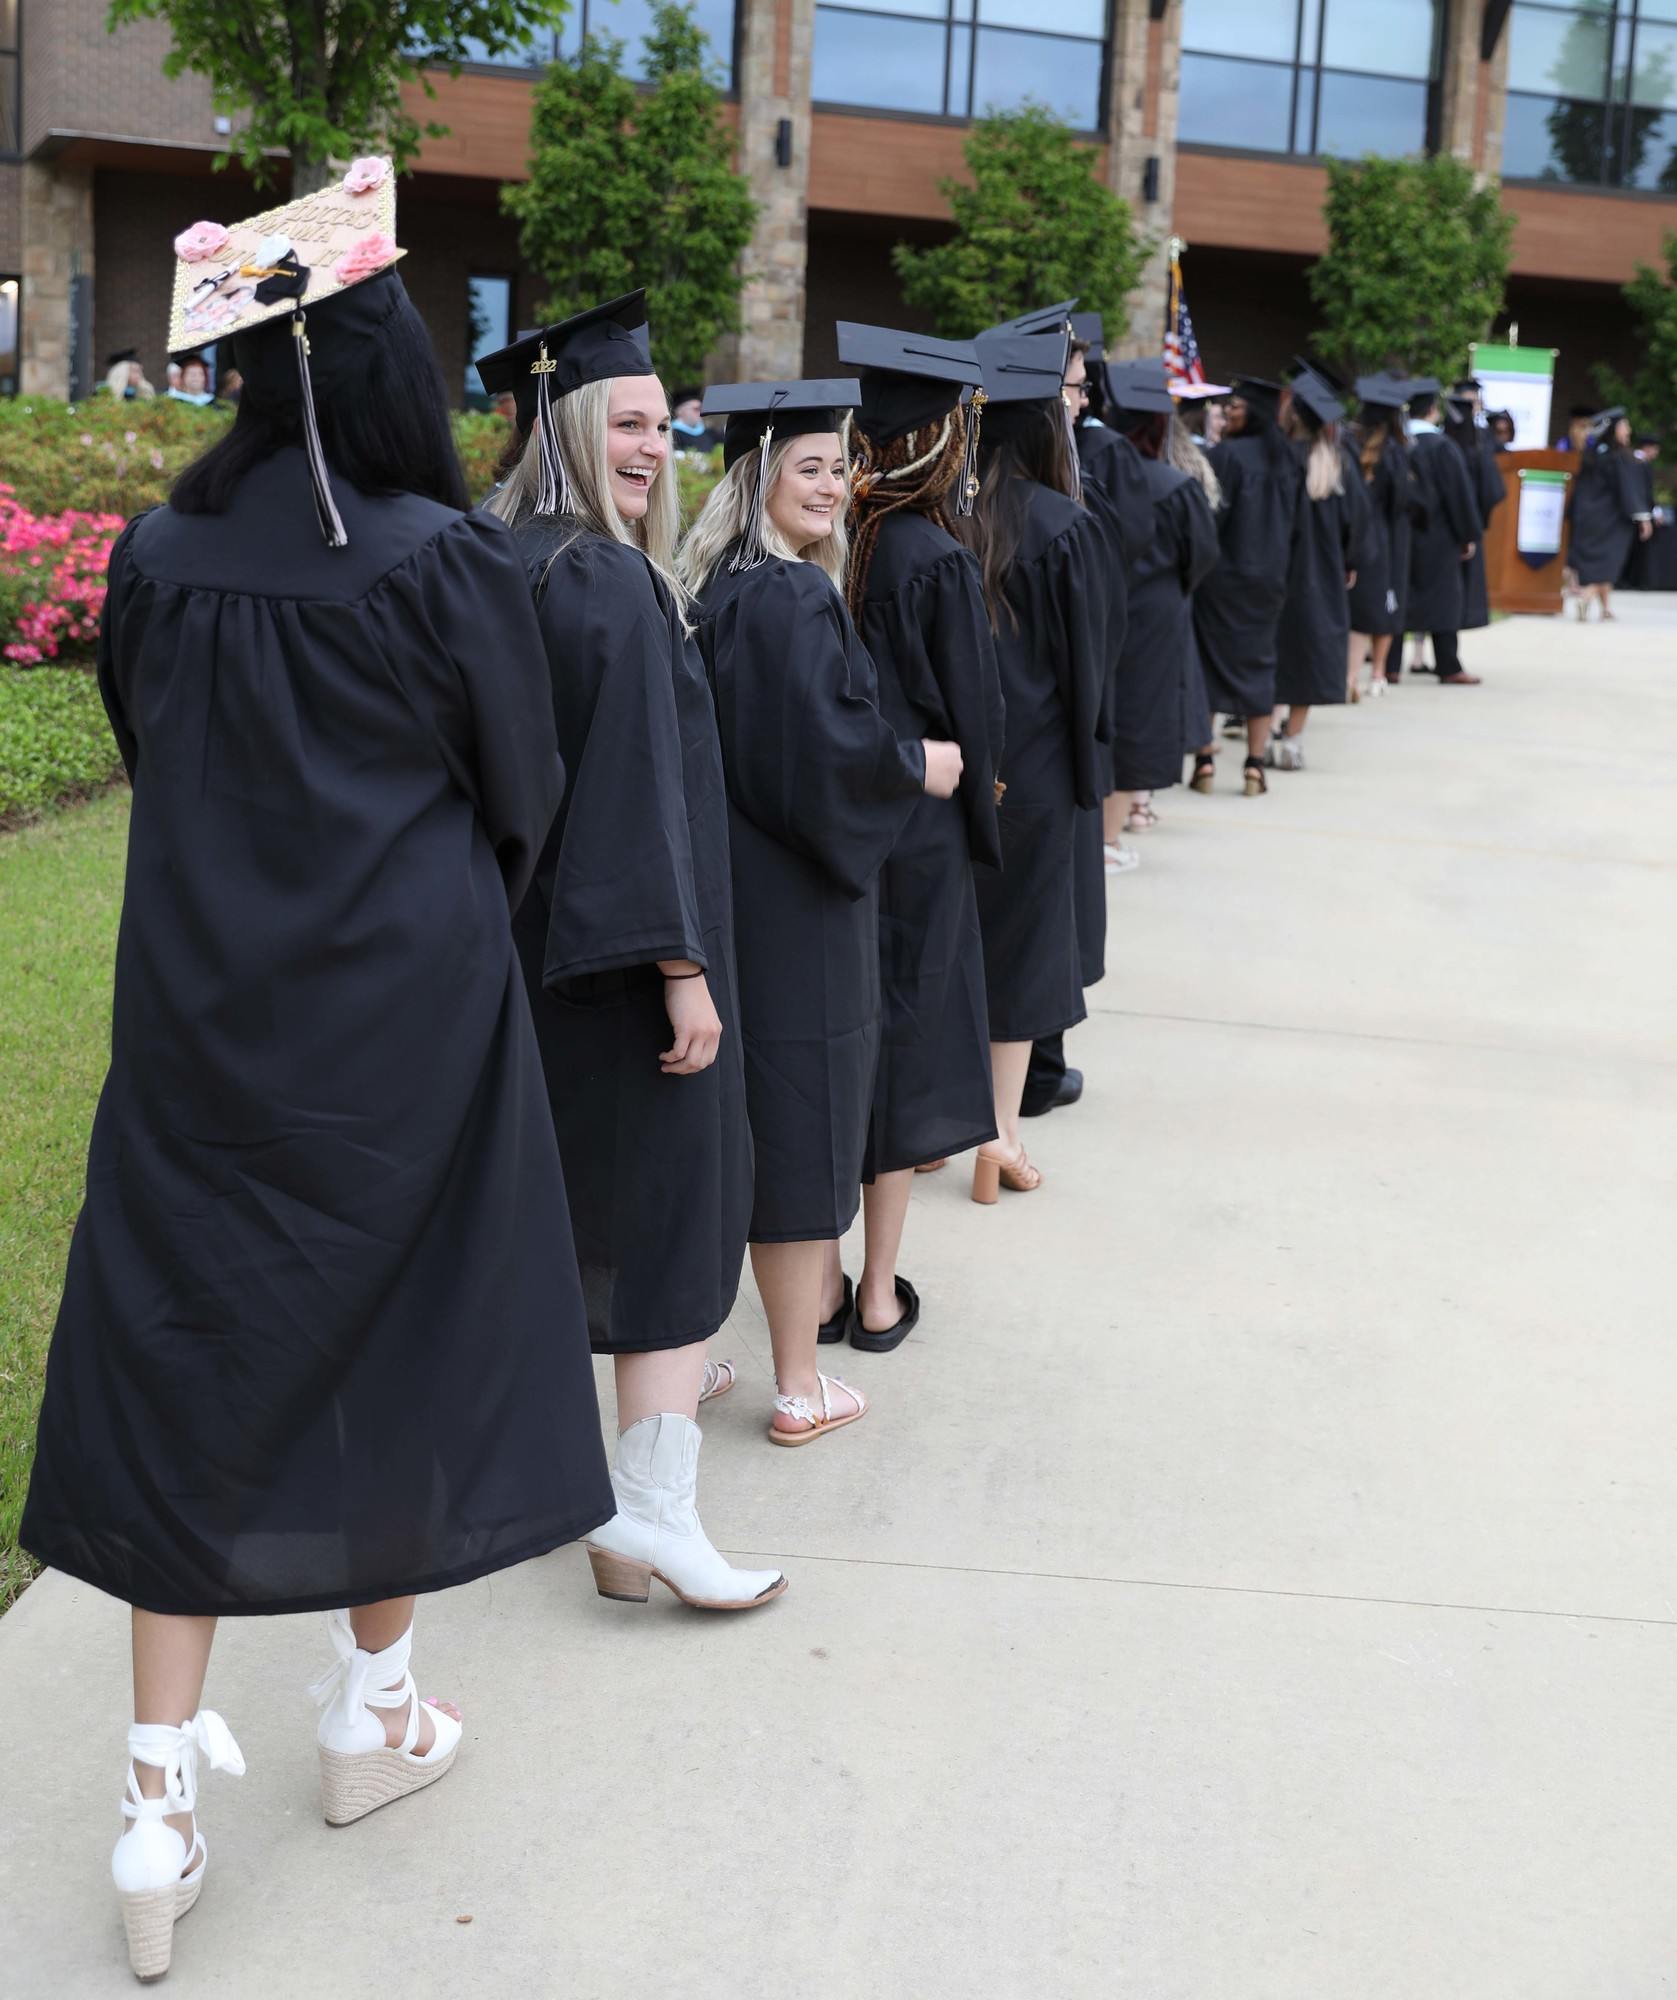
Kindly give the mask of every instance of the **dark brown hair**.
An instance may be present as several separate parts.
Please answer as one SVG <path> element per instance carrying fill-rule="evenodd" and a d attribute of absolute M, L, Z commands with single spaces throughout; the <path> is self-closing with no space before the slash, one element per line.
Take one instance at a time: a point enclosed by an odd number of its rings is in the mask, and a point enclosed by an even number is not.
<path fill-rule="evenodd" d="M 1052 404 L 1037 402 L 992 405 L 985 411 L 980 440 L 980 488 L 972 516 L 955 519 L 951 532 L 979 557 L 986 604 L 992 628 L 998 631 L 1004 614 L 1012 631 L 1018 632 L 1018 620 L 1005 594 L 1024 533 L 1028 509 L 1028 484 L 1035 482 L 1072 498 L 1076 490 L 1070 435 L 1058 400 Z"/>

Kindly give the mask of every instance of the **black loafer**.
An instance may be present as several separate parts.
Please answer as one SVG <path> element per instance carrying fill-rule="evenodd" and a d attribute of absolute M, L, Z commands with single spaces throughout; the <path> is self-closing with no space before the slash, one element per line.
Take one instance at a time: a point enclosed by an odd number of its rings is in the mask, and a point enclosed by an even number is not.
<path fill-rule="evenodd" d="M 1083 1093 L 1084 1081 L 1083 1073 L 1079 1069 L 1067 1068 L 1052 1095 L 1032 1102 L 1022 1102 L 1020 1116 L 1035 1117 L 1045 1115 L 1054 1109 L 1068 1107 L 1078 1102 Z"/>
<path fill-rule="evenodd" d="M 844 1275 L 841 1305 L 832 1317 L 821 1324 L 818 1333 L 818 1344 L 839 1344 L 845 1339 L 850 1316 L 854 1307 L 854 1285 L 848 1275 Z"/>
<path fill-rule="evenodd" d="M 916 1290 L 909 1281 L 899 1275 L 895 1279 L 895 1290 L 902 1307 L 899 1318 L 891 1327 L 881 1332 L 870 1331 L 864 1327 L 859 1307 L 850 1315 L 849 1340 L 852 1347 L 865 1352 L 884 1353 L 894 1350 L 916 1326 L 920 1311 L 920 1302 Z"/>

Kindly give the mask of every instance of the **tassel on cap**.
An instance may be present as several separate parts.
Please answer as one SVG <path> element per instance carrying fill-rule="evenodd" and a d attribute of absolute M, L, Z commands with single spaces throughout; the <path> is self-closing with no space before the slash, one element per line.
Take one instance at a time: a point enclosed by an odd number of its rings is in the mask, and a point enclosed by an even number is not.
<path fill-rule="evenodd" d="M 293 315 L 292 326 L 294 350 L 298 369 L 304 444 L 318 520 L 323 535 L 329 547 L 340 548 L 348 546 L 348 537 L 332 493 L 318 426 L 308 359 L 309 349 L 305 316 L 300 309 Z"/>
<path fill-rule="evenodd" d="M 757 474 L 747 508 L 740 544 L 729 566 L 731 573 L 743 573 L 760 565 L 768 558 L 762 535 L 768 477 L 768 468 L 774 429 L 771 421 L 762 431 L 757 458 Z"/>
<path fill-rule="evenodd" d="M 1081 461 L 1076 442 L 1076 418 L 1070 403 L 1063 394 L 1061 399 L 1064 416 L 1071 477 L 1071 498 L 1081 503 L 1082 495 Z"/>
<path fill-rule="evenodd" d="M 541 515 L 569 514 L 574 511 L 572 494 L 557 437 L 550 382 L 557 365 L 548 355 L 547 344 L 542 340 L 537 360 L 531 364 L 531 373 L 537 377 L 537 444 L 539 464 L 539 479 L 535 511 Z"/>
<path fill-rule="evenodd" d="M 988 399 L 983 388 L 975 388 L 965 412 L 966 431 L 956 507 L 957 516 L 971 517 L 980 487 L 978 460 L 982 413 Z"/>

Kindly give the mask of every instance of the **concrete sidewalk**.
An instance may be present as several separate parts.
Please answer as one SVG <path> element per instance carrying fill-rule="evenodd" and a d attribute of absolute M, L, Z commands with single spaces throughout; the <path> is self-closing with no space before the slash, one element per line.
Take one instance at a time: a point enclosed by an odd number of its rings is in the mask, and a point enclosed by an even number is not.
<path fill-rule="evenodd" d="M 1677 1603 L 1672 1220 L 1677 1137 L 1677 604 L 1629 598 L 1617 627 L 1513 620 L 1467 641 L 1482 690 L 1406 685 L 1377 707 L 1321 713 L 1308 734 L 1311 768 L 1244 802 L 1230 745 L 1217 795 L 1166 794 L 1139 872 L 1111 884 L 1111 971 L 1072 1050 L 1090 1078 L 1084 1104 L 1029 1128 L 1045 1190 L 977 1209 L 958 1166 L 918 1184 L 904 1262 L 927 1302 L 921 1331 L 896 1354 L 838 1364 L 877 1396 L 864 1426 L 795 1455 L 763 1443 L 769 1351 L 753 1299 L 718 1346 L 741 1362 L 740 1388 L 706 1417 L 705 1518 L 719 1544 L 785 1565 L 793 1589 L 766 1612 L 728 1619 L 600 1602 L 574 1549 L 423 1606 L 419 1684 L 462 1701 L 469 1738 L 456 1773 L 424 1798 L 337 1833 L 320 1824 L 307 1682 L 325 1661 L 314 1619 L 225 1624 L 207 1692 L 243 1744 L 250 1775 L 205 1784 L 212 1880 L 178 1938 L 171 1994 L 278 2000 L 620 2000 L 878 2000 L 1641 2000 L 1677 1987 Z M 0 1624 L 8 1760 L 0 1816 L 0 1991 L 73 2000 L 131 1990 L 105 1867 L 120 1795 L 127 1619 L 110 1600 L 49 1575 Z"/>

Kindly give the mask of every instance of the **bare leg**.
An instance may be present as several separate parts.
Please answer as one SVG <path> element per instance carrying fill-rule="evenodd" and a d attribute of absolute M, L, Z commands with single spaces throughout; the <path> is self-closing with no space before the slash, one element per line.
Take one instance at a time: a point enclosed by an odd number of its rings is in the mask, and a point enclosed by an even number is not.
<path fill-rule="evenodd" d="M 914 1176 L 912 1168 L 879 1175 L 874 1182 L 863 1187 L 865 1238 L 865 1260 L 858 1295 L 858 1308 L 864 1330 L 883 1333 L 896 1323 L 901 1313 L 895 1288 L 896 1270 Z"/>
<path fill-rule="evenodd" d="M 1383 676 L 1387 673 L 1387 664 L 1393 641 L 1393 634 L 1379 634 L 1373 636 L 1371 643 L 1373 670 L 1376 675 Z M 1401 650 L 1399 656 L 1399 666 L 1401 670 Z"/>
<path fill-rule="evenodd" d="M 1019 1130 L 1020 1107 L 1030 1058 L 1031 1044 L 1027 1042 L 991 1043 L 991 1056 L 997 1139 L 981 1150 L 1008 1161 L 1016 1160 L 1023 1148 Z"/>
<path fill-rule="evenodd" d="M 215 1618 L 164 1615 L 133 1609 L 131 1635 L 135 1722 L 178 1728 L 197 1714 L 216 1626 Z M 137 1762 L 133 1767 L 142 1797 L 163 1797 L 165 1772 L 159 1767 Z M 190 1863 L 194 1847 L 193 1815 L 170 1815 L 167 1822 L 182 1836 Z"/>
<path fill-rule="evenodd" d="M 641 1353 L 622 1353 L 614 1357 L 618 1430 L 620 1434 L 645 1417 L 671 1411 L 696 1421 L 705 1362 L 705 1342 L 699 1341 L 675 1348 Z"/>
<path fill-rule="evenodd" d="M 1107 795 L 1103 802 L 1103 839 L 1106 844 L 1116 846 L 1120 844 L 1120 838 L 1135 794 L 1127 792 L 1114 792 Z"/>
<path fill-rule="evenodd" d="M 350 1609 L 348 1616 L 358 1649 L 368 1653 L 382 1652 L 397 1640 L 412 1626 L 416 1599 L 412 1594 Z M 404 1702 L 399 1708 L 372 1711 L 383 1718 L 387 1743 L 392 1749 L 401 1747 L 408 1719 L 408 1704 Z M 419 1726 L 414 1748 L 419 1755 L 428 1751 L 435 1740 L 435 1731 L 422 1697 L 419 1712 Z M 459 1714 L 451 1704 L 444 1704 L 459 1720 Z M 388 1685 L 399 1686 L 399 1680 Z"/>
<path fill-rule="evenodd" d="M 820 1319 L 823 1323 L 840 1311 L 844 1300 L 844 1278 L 840 1245 L 837 1239 L 825 1241 L 824 1248 Z"/>
<path fill-rule="evenodd" d="M 1615 619 L 1616 615 L 1611 608 L 1612 584 L 1604 583 L 1598 586 L 1598 600 L 1601 618 L 1605 620 Z"/>
<path fill-rule="evenodd" d="M 1272 719 L 1269 714 L 1246 718 L 1246 728 L 1250 756 L 1262 760 L 1268 745 L 1271 733 Z"/>
<path fill-rule="evenodd" d="M 1347 695 L 1349 700 L 1354 700 L 1358 697 L 1361 668 L 1370 648 L 1370 635 L 1351 632 L 1348 641 L 1347 666 Z"/>
<path fill-rule="evenodd" d="M 750 1246 L 752 1266 L 768 1322 L 778 1390 L 783 1396 L 805 1396 L 818 1411 L 821 1403 L 817 1363 L 823 1270 L 829 1245 L 819 1240 L 789 1243 L 755 1243 Z M 854 1405 L 841 1389 L 834 1396 L 834 1415 L 850 1414 Z M 775 1427 L 794 1431 L 806 1427 L 776 1411 Z"/>
<path fill-rule="evenodd" d="M 1284 734 L 1289 739 L 1296 738 L 1302 734 L 1307 724 L 1310 713 L 1310 707 L 1295 705 L 1289 709 Z"/>

